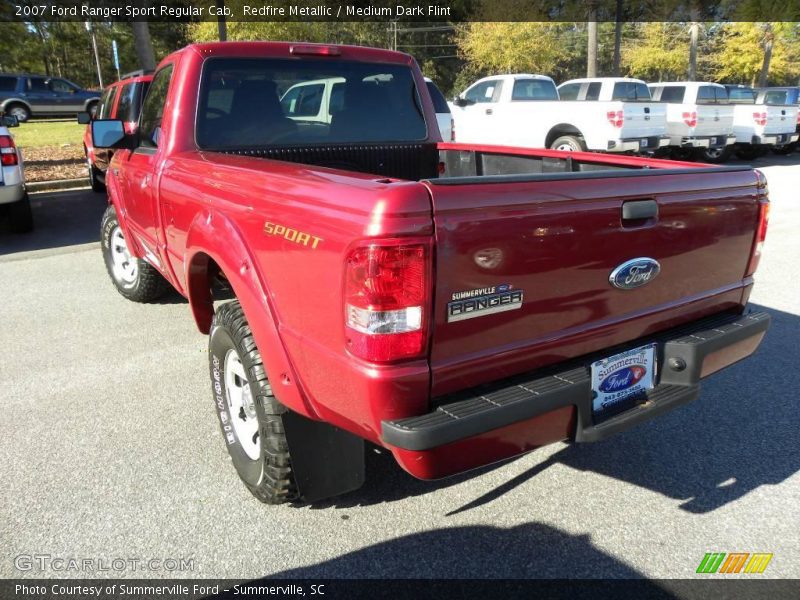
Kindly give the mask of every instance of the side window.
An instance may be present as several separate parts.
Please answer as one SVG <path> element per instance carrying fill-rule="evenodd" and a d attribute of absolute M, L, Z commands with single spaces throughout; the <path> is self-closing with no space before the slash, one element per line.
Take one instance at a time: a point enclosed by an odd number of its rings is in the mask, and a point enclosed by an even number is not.
<path fill-rule="evenodd" d="M 579 92 L 581 87 L 581 83 L 573 83 L 560 86 L 558 89 L 559 96 L 561 100 L 577 100 Z"/>
<path fill-rule="evenodd" d="M 496 80 L 490 80 L 475 85 L 467 90 L 464 97 L 469 100 L 475 103 L 483 103 L 496 102 L 499 97 L 500 82 Z"/>
<path fill-rule="evenodd" d="M 49 92 L 50 90 L 45 79 L 38 77 L 28 78 L 28 90 L 32 92 Z"/>
<path fill-rule="evenodd" d="M 667 103 L 683 103 L 685 94 L 685 86 L 664 86 L 662 89 L 659 101 Z"/>
<path fill-rule="evenodd" d="M 597 101 L 599 100 L 602 83 L 600 82 L 592 82 L 588 85 L 586 93 L 585 100 L 590 101 Z"/>
<path fill-rule="evenodd" d="M 714 88 L 711 86 L 700 86 L 698 89 L 696 104 L 712 104 L 716 102 L 716 96 L 714 92 Z"/>
<path fill-rule="evenodd" d="M 552 81 L 546 80 L 523 79 L 525 80 L 515 80 L 512 90 L 512 101 L 553 101 L 558 100 L 558 94 Z"/>
<path fill-rule="evenodd" d="M 173 65 L 168 65 L 156 74 L 151 84 L 143 103 L 140 118 L 140 146 L 154 148 L 158 146 L 158 139 L 160 135 L 161 124 L 170 81 L 173 69 Z"/>
<path fill-rule="evenodd" d="M 60 79 L 50 79 L 49 86 L 52 91 L 59 94 L 70 94 L 75 93 L 76 89 L 65 81 Z"/>
<path fill-rule="evenodd" d="M 107 92 L 107 97 L 98 111 L 97 116 L 98 119 L 108 119 L 112 118 L 112 111 L 118 92 L 118 86 L 111 86 Z"/>
<path fill-rule="evenodd" d="M 116 111 L 114 114 L 114 118 L 126 121 L 130 121 L 131 111 L 133 104 L 133 97 L 135 90 L 135 86 L 132 84 L 127 84 L 122 86 L 119 93 L 119 100 Z"/>
<path fill-rule="evenodd" d="M 17 83 L 17 77 L 0 76 L 0 92 L 12 92 L 16 91 Z"/>

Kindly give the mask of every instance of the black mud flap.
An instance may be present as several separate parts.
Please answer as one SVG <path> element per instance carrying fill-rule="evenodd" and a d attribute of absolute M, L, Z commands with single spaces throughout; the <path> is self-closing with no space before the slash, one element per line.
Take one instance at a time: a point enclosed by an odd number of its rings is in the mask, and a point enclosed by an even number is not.
<path fill-rule="evenodd" d="M 355 435 L 326 423 L 309 419 L 294 412 L 289 411 L 282 416 L 291 458 L 292 468 L 300 497 L 303 501 L 311 503 L 359 489 L 363 485 L 365 478 L 365 460 L 364 441 Z"/>

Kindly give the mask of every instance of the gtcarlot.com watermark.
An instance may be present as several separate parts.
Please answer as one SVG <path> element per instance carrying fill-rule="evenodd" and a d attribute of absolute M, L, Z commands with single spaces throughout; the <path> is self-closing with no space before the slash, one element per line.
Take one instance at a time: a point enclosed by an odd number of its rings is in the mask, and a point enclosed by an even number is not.
<path fill-rule="evenodd" d="M 195 570 L 194 557 L 141 558 L 129 557 L 74 557 L 56 556 L 49 554 L 21 554 L 14 557 L 14 566 L 16 570 L 24 572 L 72 572 L 77 573 L 130 572 L 191 572 Z"/>

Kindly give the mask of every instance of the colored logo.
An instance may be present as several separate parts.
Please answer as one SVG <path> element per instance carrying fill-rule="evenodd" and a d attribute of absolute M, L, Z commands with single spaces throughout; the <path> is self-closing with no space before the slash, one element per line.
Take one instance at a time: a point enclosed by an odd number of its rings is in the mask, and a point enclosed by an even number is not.
<path fill-rule="evenodd" d="M 773 553 L 706 553 L 696 571 L 697 573 L 708 574 L 760 574 L 764 572 L 773 557 Z"/>
<path fill-rule="evenodd" d="M 645 257 L 630 260 L 620 265 L 613 270 L 609 277 L 609 281 L 614 287 L 627 290 L 643 286 L 652 281 L 660 273 L 660 264 L 656 260 Z"/>
<path fill-rule="evenodd" d="M 644 377 L 647 372 L 646 368 L 641 365 L 634 365 L 622 368 L 610 374 L 600 383 L 599 387 L 600 391 L 608 393 L 622 391 L 631 387 L 637 383 Z"/>

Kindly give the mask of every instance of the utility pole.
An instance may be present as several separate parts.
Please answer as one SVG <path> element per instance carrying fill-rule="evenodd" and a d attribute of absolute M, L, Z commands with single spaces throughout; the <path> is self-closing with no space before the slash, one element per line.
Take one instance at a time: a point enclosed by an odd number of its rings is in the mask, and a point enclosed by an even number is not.
<path fill-rule="evenodd" d="M 226 18 L 224 15 L 224 0 L 216 0 L 218 32 L 219 41 L 223 42 L 227 40 L 227 29 Z"/>
<path fill-rule="evenodd" d="M 97 74 L 99 83 L 101 89 L 104 88 L 100 63 L 95 33 L 91 22 L 86 20 L 85 25 L 86 30 L 90 33 L 95 60 L 97 70 Z"/>
<path fill-rule="evenodd" d="M 587 29 L 588 37 L 587 60 L 587 77 L 597 77 L 597 71 L 598 32 L 597 15 L 597 7 L 596 0 L 588 0 L 588 16 Z"/>

